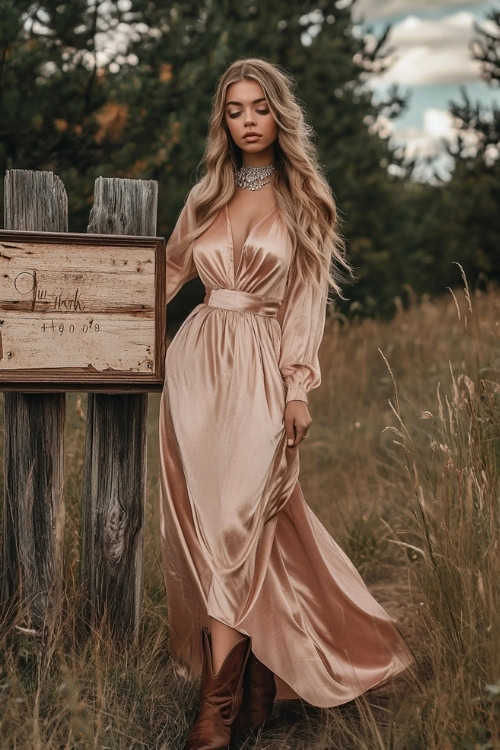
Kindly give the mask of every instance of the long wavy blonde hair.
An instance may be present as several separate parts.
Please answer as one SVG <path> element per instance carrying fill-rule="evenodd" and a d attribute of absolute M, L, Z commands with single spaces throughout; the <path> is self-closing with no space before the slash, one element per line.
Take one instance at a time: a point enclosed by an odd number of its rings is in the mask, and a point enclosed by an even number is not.
<path fill-rule="evenodd" d="M 192 230 L 184 236 L 176 251 L 180 254 L 199 236 L 206 230 L 222 207 L 229 202 L 235 191 L 235 172 L 242 164 L 242 152 L 232 139 L 225 120 L 226 89 L 233 83 L 246 79 L 256 81 L 262 87 L 272 114 L 278 125 L 278 135 L 275 144 L 275 161 L 274 184 L 277 206 L 293 240 L 296 260 L 295 269 L 302 279 L 311 277 L 316 285 L 328 285 L 344 300 L 339 282 L 345 278 L 341 266 L 353 276 L 352 268 L 345 257 L 345 244 L 339 230 L 339 220 L 334 198 L 319 163 L 315 146 L 313 142 L 314 130 L 305 120 L 304 112 L 293 91 L 294 80 L 283 68 L 262 58 L 242 58 L 233 62 L 219 78 L 212 101 L 212 109 L 204 154 L 196 170 L 198 181 L 190 191 L 192 206 Z"/>

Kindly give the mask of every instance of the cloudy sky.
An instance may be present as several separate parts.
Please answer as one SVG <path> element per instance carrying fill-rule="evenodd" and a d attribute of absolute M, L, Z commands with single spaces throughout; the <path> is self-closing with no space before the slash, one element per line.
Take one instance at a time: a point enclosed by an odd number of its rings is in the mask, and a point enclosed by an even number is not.
<path fill-rule="evenodd" d="M 371 25 L 377 34 L 389 22 L 393 25 L 388 44 L 395 49 L 393 66 L 384 75 L 372 79 L 370 85 L 377 91 L 384 91 L 391 83 L 398 83 L 403 90 L 411 93 L 409 106 L 402 116 L 386 124 L 393 133 L 394 141 L 404 145 L 408 154 L 431 155 L 434 159 L 434 166 L 442 177 L 447 177 L 449 161 L 442 152 L 441 138 L 453 139 L 454 127 L 447 110 L 449 100 L 461 101 L 460 86 L 465 85 L 470 99 L 485 102 L 496 101 L 500 106 L 500 89 L 492 89 L 481 79 L 479 65 L 472 60 L 469 47 L 474 34 L 474 22 L 484 24 L 487 11 L 500 7 L 498 3 L 478 1 L 470 2 L 451 0 L 358 0 L 355 14 L 362 30 Z"/>

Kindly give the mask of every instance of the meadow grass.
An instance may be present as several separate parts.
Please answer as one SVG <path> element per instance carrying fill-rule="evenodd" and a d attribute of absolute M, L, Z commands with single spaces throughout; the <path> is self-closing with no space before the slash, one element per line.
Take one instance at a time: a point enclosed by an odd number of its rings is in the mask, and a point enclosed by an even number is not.
<path fill-rule="evenodd" d="M 311 438 L 301 446 L 301 484 L 307 502 L 354 562 L 375 597 L 395 619 L 417 657 L 416 669 L 342 706 L 322 710 L 297 701 L 280 701 L 266 730 L 240 747 L 280 750 L 495 750 L 500 744 L 500 295 L 495 288 L 470 295 L 464 278 L 464 290 L 433 302 L 425 298 L 398 312 L 390 323 L 329 317 L 321 350 L 323 385 L 310 394 Z M 160 565 L 158 521 L 158 394 L 150 395 L 148 413 L 148 469 L 145 544 L 145 601 L 138 648 L 115 644 L 99 629 L 84 643 L 78 637 L 80 517 L 86 394 L 68 394 L 65 434 L 66 466 L 65 580 L 62 607 L 47 643 L 42 649 L 35 638 L 4 622 L 0 629 L 0 750 L 83 748 L 111 749 L 180 748 L 196 708 L 197 684 L 169 659 L 165 599 Z"/>

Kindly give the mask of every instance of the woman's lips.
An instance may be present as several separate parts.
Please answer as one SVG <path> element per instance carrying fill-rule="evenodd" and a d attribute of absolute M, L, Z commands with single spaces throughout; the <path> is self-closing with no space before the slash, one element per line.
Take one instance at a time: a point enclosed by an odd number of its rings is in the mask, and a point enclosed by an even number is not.
<path fill-rule="evenodd" d="M 260 136 L 258 135 L 247 135 L 242 138 L 246 141 L 253 141 L 257 140 Z"/>

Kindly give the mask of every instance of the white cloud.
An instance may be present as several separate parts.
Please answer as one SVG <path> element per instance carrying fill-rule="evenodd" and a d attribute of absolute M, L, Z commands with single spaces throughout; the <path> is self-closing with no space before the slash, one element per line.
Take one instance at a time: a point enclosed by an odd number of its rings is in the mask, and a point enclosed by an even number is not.
<path fill-rule="evenodd" d="M 441 9 L 445 10 L 447 7 L 470 6 L 471 0 L 423 0 L 358 0 L 353 9 L 353 15 L 355 19 L 361 19 L 361 17 L 367 21 L 377 20 L 381 20 L 395 16 L 399 16 L 415 12 L 419 12 L 420 14 L 431 13 Z M 479 8 L 492 4 L 486 0 L 475 0 L 474 5 Z"/>
<path fill-rule="evenodd" d="M 368 81 L 371 86 L 382 90 L 394 82 L 404 87 L 419 87 L 420 95 L 417 101 L 425 101 L 426 87 L 435 84 L 460 84 L 481 80 L 481 65 L 472 59 L 471 42 L 477 34 L 475 23 L 485 28 L 491 28 L 491 22 L 477 19 L 477 9 L 491 7 L 491 0 L 434 0 L 358 0 L 355 6 L 367 22 L 399 17 L 399 21 L 393 23 L 386 48 L 392 51 L 392 64 L 384 74 L 371 76 Z M 392 145 L 408 158 L 417 161 L 415 179 L 432 180 L 432 169 L 446 179 L 453 166 L 453 160 L 445 149 L 446 142 L 456 146 L 458 129 L 444 102 L 432 108 L 429 101 L 427 108 L 418 106 L 418 122 L 405 126 L 387 118 L 379 118 L 374 128 L 386 137 L 390 137 Z M 476 151 L 478 137 L 476 133 L 462 133 L 463 145 L 471 155 Z M 498 149 L 492 149 L 491 161 L 500 158 Z M 356 27 L 359 34 L 367 33 L 361 24 Z M 432 89 L 432 101 L 436 99 L 439 89 Z"/>
<path fill-rule="evenodd" d="M 394 49 L 393 64 L 384 74 L 371 77 L 371 86 L 384 86 L 394 82 L 404 85 L 413 85 L 437 83 L 461 83 L 480 79 L 480 65 L 471 56 L 470 43 L 475 34 L 473 24 L 475 19 L 473 15 L 465 10 L 438 20 L 423 19 L 413 15 L 394 25 L 387 44 Z"/>
<path fill-rule="evenodd" d="M 374 128 L 377 132 L 386 136 L 390 135 L 392 145 L 403 147 L 407 158 L 436 158 L 443 150 L 443 145 L 440 139 L 445 138 L 453 142 L 455 135 L 451 115 L 447 111 L 434 108 L 429 108 L 423 112 L 423 123 L 421 127 L 414 126 L 401 128 L 392 120 L 380 116 Z"/>
<path fill-rule="evenodd" d="M 430 107 L 422 113 L 422 125 L 403 128 L 398 127 L 396 122 L 385 117 L 379 117 L 373 128 L 382 135 L 390 136 L 390 141 L 392 146 L 400 149 L 409 160 L 416 159 L 418 166 L 416 170 L 417 179 L 428 179 L 430 172 L 429 167 L 425 164 L 425 160 L 431 160 L 433 168 L 437 170 L 441 177 L 446 178 L 453 166 L 453 158 L 447 154 L 445 147 L 445 141 L 455 146 L 457 142 L 457 125 L 452 116 L 447 110 Z M 467 134 L 463 133 L 464 145 L 473 153 L 477 144 L 478 137 L 476 133 L 471 132 Z"/>
<path fill-rule="evenodd" d="M 438 138 L 446 138 L 453 141 L 456 133 L 452 115 L 448 111 L 436 108 L 427 108 L 423 114 L 423 125 L 424 131 L 428 133 L 431 137 Z"/>

